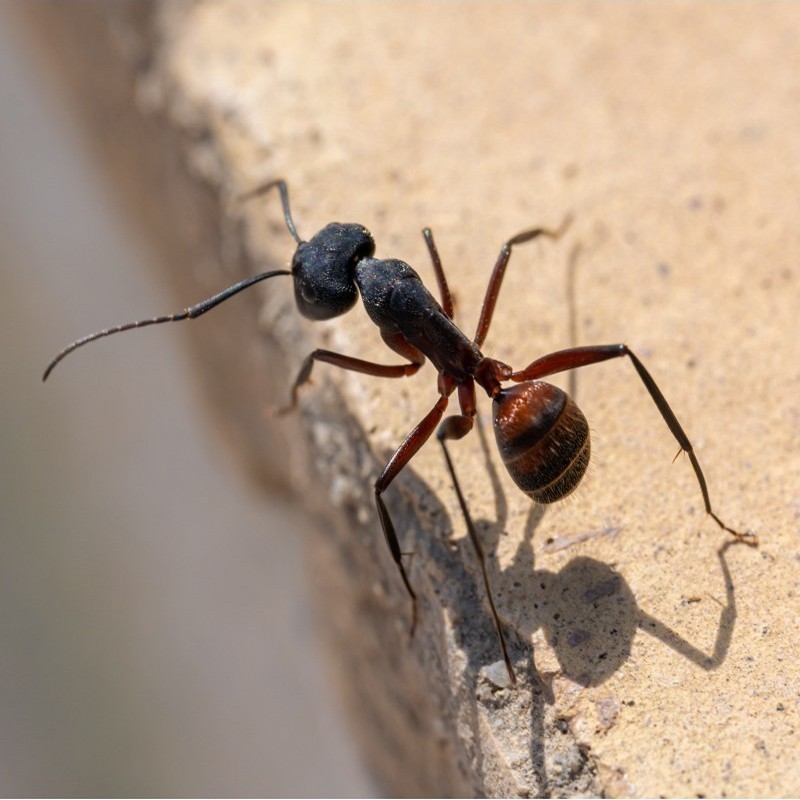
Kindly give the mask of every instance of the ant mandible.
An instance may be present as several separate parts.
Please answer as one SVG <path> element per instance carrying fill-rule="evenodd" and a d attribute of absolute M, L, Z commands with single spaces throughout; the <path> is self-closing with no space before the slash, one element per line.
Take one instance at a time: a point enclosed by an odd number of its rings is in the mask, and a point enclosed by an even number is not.
<path fill-rule="evenodd" d="M 398 259 L 374 259 L 375 243 L 368 229 L 358 224 L 330 223 L 307 242 L 298 236 L 290 210 L 287 185 L 284 180 L 273 180 L 240 197 L 244 200 L 261 196 L 275 187 L 280 194 L 286 226 L 297 243 L 290 270 L 274 270 L 250 277 L 179 313 L 119 325 L 84 337 L 67 346 L 46 366 L 43 381 L 66 355 L 87 343 L 112 334 L 144 326 L 196 318 L 253 284 L 280 275 L 292 276 L 299 313 L 313 320 L 326 320 L 346 313 L 360 298 L 386 345 L 408 361 L 395 365 L 385 365 L 318 348 L 306 358 L 293 385 L 290 403 L 282 412 L 296 408 L 299 388 L 309 380 L 315 361 L 381 378 L 400 378 L 416 374 L 428 357 L 438 371 L 438 400 L 393 454 L 374 484 L 375 502 L 388 547 L 412 602 L 411 634 L 417 623 L 417 599 L 404 566 L 396 530 L 383 499 L 385 490 L 436 430 L 473 547 L 478 555 L 488 600 L 510 682 L 517 683 L 491 590 L 484 552 L 455 473 L 446 442 L 463 438 L 472 429 L 476 414 L 476 383 L 492 398 L 495 435 L 500 455 L 512 479 L 527 496 L 539 503 L 551 503 L 566 497 L 577 487 L 590 461 L 589 425 L 580 409 L 564 391 L 539 379 L 555 374 L 627 355 L 679 446 L 692 463 L 707 512 L 722 530 L 752 545 L 758 544 L 754 532 L 730 529 L 712 509 L 705 478 L 687 435 L 648 370 L 625 344 L 572 347 L 542 356 L 520 370 L 482 354 L 481 348 L 487 335 L 512 248 L 540 237 L 559 239 L 572 220 L 567 216 L 558 229 L 532 228 L 510 238 L 502 246 L 487 288 L 475 336 L 471 340 L 453 323 L 453 302 L 430 228 L 422 230 L 438 283 L 441 304 L 435 300 L 412 267 Z M 442 419 L 452 393 L 457 392 L 460 413 Z M 501 384 L 511 381 L 516 384 L 505 389 Z"/>

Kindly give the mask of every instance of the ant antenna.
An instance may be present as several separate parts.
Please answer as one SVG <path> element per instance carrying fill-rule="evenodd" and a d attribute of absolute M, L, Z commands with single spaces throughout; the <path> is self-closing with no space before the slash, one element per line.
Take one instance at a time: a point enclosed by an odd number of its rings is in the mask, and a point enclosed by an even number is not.
<path fill-rule="evenodd" d="M 243 290 L 258 282 L 277 275 L 292 275 L 289 270 L 275 270 L 248 278 L 199 303 L 189 307 L 178 313 L 137 321 L 116 326 L 85 336 L 65 347 L 48 365 L 41 380 L 46 381 L 53 369 L 63 358 L 76 349 L 97 339 L 128 330 L 164 323 L 196 318 Z M 284 213 L 285 224 L 298 245 L 303 243 L 296 230 L 290 210 L 287 185 L 284 180 L 278 179 L 266 183 L 239 196 L 237 201 L 242 202 L 261 196 L 274 187 L 278 188 Z"/>
<path fill-rule="evenodd" d="M 83 337 L 65 347 L 48 365 L 41 380 L 46 381 L 49 375 L 57 364 L 72 351 L 92 341 L 117 333 L 129 330 L 163 323 L 193 319 L 205 313 L 234 295 L 260 281 L 279 275 L 291 275 L 290 270 L 276 270 L 263 273 L 246 279 L 209 298 L 187 308 L 181 312 L 133 322 L 111 327 Z M 289 206 L 285 206 L 287 215 Z M 294 233 L 293 225 L 290 230 Z"/>
<path fill-rule="evenodd" d="M 288 189 L 286 183 L 283 179 L 277 179 L 261 185 L 237 197 L 238 202 L 245 202 L 261 196 L 274 187 L 278 188 L 284 213 L 284 218 L 286 226 L 298 245 L 303 243 L 296 230 L 292 217 L 289 204 L 288 193 Z"/>

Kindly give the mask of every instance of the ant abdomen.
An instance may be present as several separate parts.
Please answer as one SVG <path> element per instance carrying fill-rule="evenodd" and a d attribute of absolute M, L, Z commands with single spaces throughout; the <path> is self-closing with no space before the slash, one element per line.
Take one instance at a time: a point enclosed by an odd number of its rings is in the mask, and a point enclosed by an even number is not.
<path fill-rule="evenodd" d="M 500 391 L 494 398 L 493 406 L 496 441 L 503 461 L 511 477 L 523 492 L 538 503 L 551 503 L 566 497 L 577 487 L 587 468 L 590 457 L 590 439 L 588 423 L 581 410 L 565 392 L 557 387 L 541 381 L 527 381 Z"/>

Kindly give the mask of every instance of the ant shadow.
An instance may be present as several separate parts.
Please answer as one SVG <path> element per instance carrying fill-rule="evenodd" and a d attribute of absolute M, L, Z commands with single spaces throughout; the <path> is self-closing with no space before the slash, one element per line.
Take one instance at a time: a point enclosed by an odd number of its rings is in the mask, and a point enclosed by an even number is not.
<path fill-rule="evenodd" d="M 610 565 L 586 556 L 577 556 L 556 572 L 536 567 L 532 538 L 545 517 L 546 506 L 533 504 L 527 518 L 524 531 L 511 563 L 501 570 L 493 556 L 507 528 L 508 506 L 480 414 L 475 424 L 494 498 L 494 520 L 474 519 L 475 526 L 487 555 L 487 568 L 513 662 L 519 667 L 521 653 L 525 653 L 529 665 L 518 673 L 527 674 L 530 691 L 529 748 L 530 766 L 539 783 L 538 796 L 558 795 L 564 787 L 548 778 L 545 754 L 545 710 L 554 704 L 553 679 L 558 675 L 586 688 L 601 685 L 628 660 L 636 631 L 643 630 L 706 672 L 719 668 L 728 654 L 737 615 L 734 586 L 726 559 L 728 547 L 742 543 L 731 539 L 716 551 L 726 592 L 711 653 L 706 653 L 639 606 L 625 577 Z M 494 626 L 486 605 L 485 590 L 469 536 L 454 542 L 448 520 L 440 537 L 425 536 L 419 524 L 411 535 L 430 568 L 439 572 L 432 580 L 434 600 L 424 603 L 423 620 L 444 641 L 445 606 L 453 619 L 452 632 L 457 646 L 465 657 L 461 684 L 468 698 L 465 721 L 472 732 L 480 730 L 480 704 L 488 701 L 480 670 L 499 661 L 500 653 Z M 414 486 L 413 494 L 422 500 L 438 529 L 448 516 L 438 499 L 410 467 L 404 471 L 403 481 Z M 558 671 L 541 674 L 536 665 L 532 639 L 540 629 L 558 661 Z M 574 289 L 578 247 L 568 262 L 567 289 L 571 324 L 568 336 L 574 345 L 577 335 Z M 596 535 L 615 534 L 619 530 L 609 527 L 602 531 L 574 535 L 551 545 L 550 550 L 561 549 Z M 483 776 L 483 755 L 475 733 L 475 741 L 466 744 L 476 775 Z M 578 381 L 575 372 L 570 370 L 568 392 L 575 398 Z M 487 702 L 503 705 L 501 696 Z"/>
<path fill-rule="evenodd" d="M 491 557 L 506 529 L 508 514 L 506 498 L 496 471 L 483 424 L 476 424 L 494 497 L 495 520 L 475 519 L 475 523 L 487 554 L 490 579 L 506 629 L 511 628 L 517 636 L 508 637 L 512 652 L 527 651 L 531 691 L 530 756 L 534 772 L 542 778 L 541 796 L 550 795 L 545 760 L 545 706 L 555 704 L 552 681 L 557 674 L 587 688 L 603 684 L 630 656 L 634 635 L 641 629 L 704 670 L 713 671 L 726 659 L 737 617 L 734 586 L 726 559 L 727 548 L 742 543 L 731 539 L 717 550 L 726 595 L 711 653 L 705 653 L 638 605 L 630 587 L 621 572 L 598 560 L 583 556 L 575 557 L 557 572 L 536 568 L 532 538 L 545 517 L 545 507 L 534 503 L 527 518 L 524 533 L 511 563 L 502 570 Z M 469 656 L 464 678 L 475 690 L 479 668 L 497 660 L 499 653 L 470 650 L 474 637 L 461 629 L 456 634 Z M 532 639 L 540 627 L 558 662 L 559 670 L 542 675 L 536 667 Z M 458 576 L 469 584 L 469 595 L 481 603 L 482 586 L 477 571 L 469 577 Z M 488 613 L 484 612 L 484 641 L 496 644 Z M 467 538 L 460 542 L 468 564 L 476 558 Z M 597 533 L 615 534 L 617 530 L 609 528 Z M 477 718 L 477 700 L 473 713 Z M 587 537 L 578 535 L 575 542 Z"/>
<path fill-rule="evenodd" d="M 601 685 L 619 669 L 629 657 L 634 637 L 640 629 L 704 670 L 713 671 L 725 661 L 731 642 L 737 616 L 734 585 L 726 559 L 727 548 L 744 543 L 734 540 L 726 541 L 717 551 L 725 592 L 713 647 L 707 654 L 640 606 L 622 573 L 602 561 L 581 555 L 573 558 L 557 572 L 536 568 L 533 538 L 546 516 L 545 506 L 533 505 L 527 518 L 524 531 L 511 563 L 501 570 L 493 556 L 507 523 L 507 502 L 489 454 L 482 426 L 477 425 L 486 455 L 486 463 L 495 497 L 495 520 L 474 519 L 487 555 L 487 568 L 512 659 L 523 684 L 530 688 L 529 755 L 534 774 L 540 777 L 539 796 L 560 792 L 556 786 L 550 789 L 545 760 L 545 710 L 555 703 L 553 680 L 558 675 L 586 688 Z M 442 645 L 436 656 L 445 662 L 445 608 L 452 619 L 453 642 L 465 657 L 461 677 L 467 727 L 472 732 L 480 729 L 480 706 L 491 693 L 482 689 L 487 666 L 497 663 L 500 675 L 505 676 L 495 629 L 486 604 L 485 593 L 475 552 L 467 536 L 454 541 L 447 513 L 439 501 L 413 469 L 406 469 L 403 480 L 423 503 L 442 535 L 431 536 L 420 526 L 409 532 L 418 556 L 427 562 L 434 596 L 422 599 L 421 622 Z M 557 659 L 559 670 L 541 673 L 536 665 L 533 638 L 540 628 Z M 477 775 L 483 776 L 483 755 L 476 736 L 465 744 Z M 527 666 L 520 669 L 521 655 L 526 655 Z"/>

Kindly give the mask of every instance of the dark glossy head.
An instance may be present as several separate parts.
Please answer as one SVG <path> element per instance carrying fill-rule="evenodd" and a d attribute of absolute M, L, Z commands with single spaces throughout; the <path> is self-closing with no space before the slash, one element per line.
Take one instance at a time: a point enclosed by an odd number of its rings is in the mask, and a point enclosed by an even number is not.
<path fill-rule="evenodd" d="M 361 259 L 373 256 L 375 249 L 374 240 L 367 229 L 357 224 L 330 223 L 310 240 L 299 245 L 292 262 L 292 272 L 298 309 L 305 317 L 315 320 L 325 320 L 344 314 L 357 302 L 358 294 L 354 278 L 355 266 Z"/>

